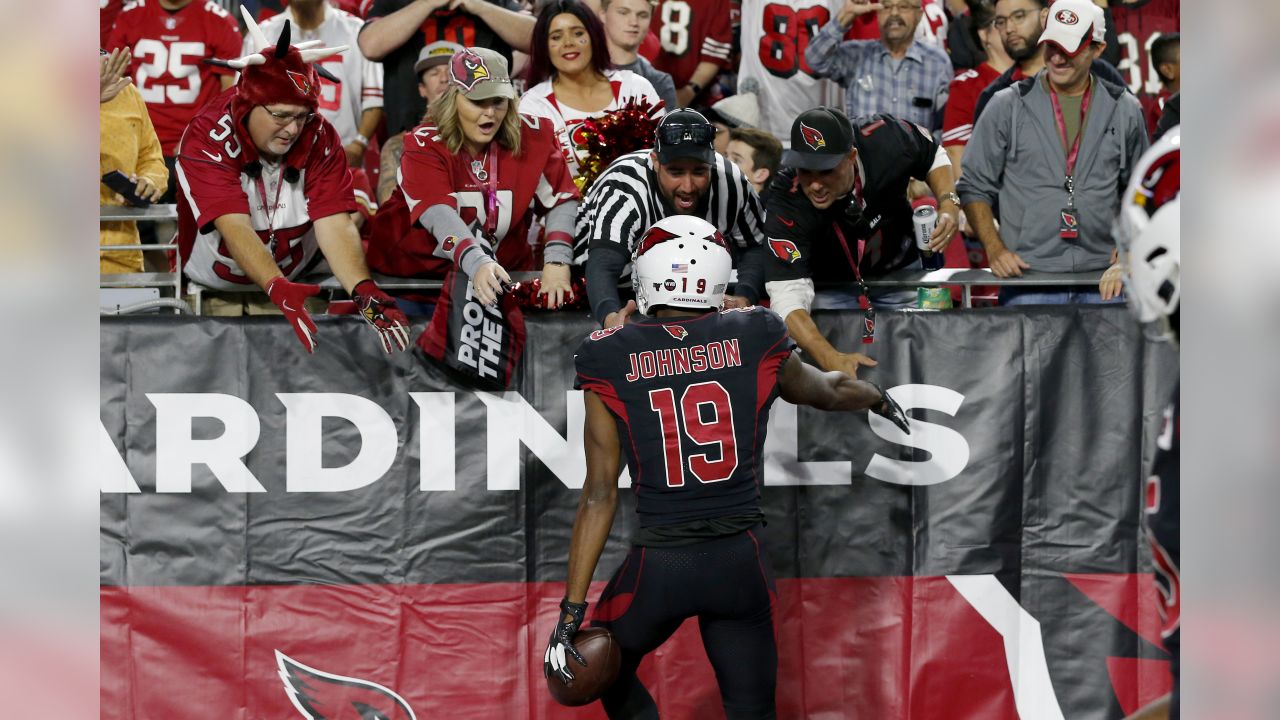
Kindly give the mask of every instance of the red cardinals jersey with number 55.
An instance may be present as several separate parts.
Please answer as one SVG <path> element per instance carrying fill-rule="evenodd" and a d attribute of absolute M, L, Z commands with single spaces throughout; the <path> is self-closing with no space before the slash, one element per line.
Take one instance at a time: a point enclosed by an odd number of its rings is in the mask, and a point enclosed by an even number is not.
<path fill-rule="evenodd" d="M 263 164 L 245 128 L 233 121 L 232 107 L 233 90 L 206 107 L 190 124 L 183 136 L 177 160 L 179 227 L 178 238 L 187 277 L 207 287 L 221 290 L 249 289 L 255 286 L 234 261 L 213 221 L 226 214 L 247 214 L 264 245 L 268 246 L 285 278 L 293 280 L 305 271 L 318 250 L 312 221 L 328 216 L 357 210 L 345 153 L 335 130 L 328 121 L 318 114 L 306 125 L 280 165 Z"/>

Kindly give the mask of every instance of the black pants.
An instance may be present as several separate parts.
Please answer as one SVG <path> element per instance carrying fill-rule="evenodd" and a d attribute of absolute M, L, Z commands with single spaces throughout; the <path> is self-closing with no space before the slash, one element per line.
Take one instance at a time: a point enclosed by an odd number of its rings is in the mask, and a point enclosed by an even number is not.
<path fill-rule="evenodd" d="M 775 586 L 771 575 L 765 566 L 758 527 L 740 534 L 673 548 L 634 546 L 603 592 L 590 624 L 610 629 L 622 650 L 622 666 L 616 683 L 601 699 L 609 718 L 658 718 L 657 706 L 635 673 L 643 657 L 666 641 L 688 617 L 697 617 L 706 653 L 715 672 L 728 720 L 776 718 L 775 701 L 777 654 L 772 608 Z"/>

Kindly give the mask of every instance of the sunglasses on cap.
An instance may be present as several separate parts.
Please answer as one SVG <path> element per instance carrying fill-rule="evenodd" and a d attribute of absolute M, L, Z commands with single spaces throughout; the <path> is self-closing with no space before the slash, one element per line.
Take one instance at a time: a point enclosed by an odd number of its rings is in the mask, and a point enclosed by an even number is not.
<path fill-rule="evenodd" d="M 713 143 L 718 129 L 709 124 L 694 124 L 672 123 L 659 126 L 656 132 L 659 142 L 665 145 L 678 145 L 689 143 L 700 145 L 709 145 Z"/>

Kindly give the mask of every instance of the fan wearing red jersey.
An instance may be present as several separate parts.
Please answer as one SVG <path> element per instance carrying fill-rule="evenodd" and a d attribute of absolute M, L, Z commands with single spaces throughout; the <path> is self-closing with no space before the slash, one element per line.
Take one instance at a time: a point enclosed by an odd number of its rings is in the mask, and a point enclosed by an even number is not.
<path fill-rule="evenodd" d="M 241 37 L 234 20 L 228 12 L 212 0 L 131 0 L 118 16 L 105 49 L 130 48 L 133 59 L 129 72 L 145 102 L 166 158 L 172 158 L 184 130 L 199 110 L 234 82 L 235 70 L 222 66 L 207 64 L 206 59 L 238 57 L 241 49 Z"/>
<path fill-rule="evenodd" d="M 508 270 L 533 270 L 535 255 L 526 239 L 536 206 L 545 216 L 545 243 L 540 294 L 547 296 L 548 307 L 558 307 L 569 298 L 573 229 L 579 196 L 549 120 L 520 114 L 505 59 L 495 51 L 474 47 L 456 51 L 449 62 L 449 89 L 432 105 L 430 121 L 416 127 L 405 139 L 397 187 L 372 220 L 374 227 L 368 250 L 372 268 L 396 276 L 443 277 L 452 266 L 465 273 L 481 303 L 494 304 L 509 280 Z"/>
<path fill-rule="evenodd" d="M 635 674 L 642 659 L 666 641 L 685 619 L 697 616 L 703 643 L 716 675 L 727 718 L 774 718 L 777 656 L 772 613 L 773 582 L 763 558 L 760 492 L 766 427 L 771 404 L 778 398 L 827 410 L 873 410 L 909 434 L 909 421 L 897 403 L 877 386 L 839 372 L 822 372 L 796 358 L 784 321 L 769 309 L 754 307 L 721 310 L 733 263 L 727 241 L 709 222 L 691 215 L 674 215 L 656 222 L 635 245 L 633 281 L 640 315 L 625 324 L 596 331 L 583 341 L 575 355 L 576 387 L 586 391 L 585 449 L 587 474 L 570 545 L 566 595 L 544 655 L 544 673 L 568 683 L 574 677 L 565 658 L 581 658 L 572 641 L 586 617 L 587 591 L 615 515 L 621 452 L 625 452 L 635 486 L 639 526 L 631 552 L 602 592 L 591 625 L 609 628 L 623 652 L 619 678 L 601 699 L 609 718 L 658 717 L 655 703 Z"/>
<path fill-rule="evenodd" d="M 302 303 L 320 287 L 292 282 L 311 267 L 319 250 L 364 317 L 377 331 L 384 351 L 408 347 L 408 320 L 395 304 L 371 279 L 350 213 L 357 210 L 343 148 L 334 127 L 317 113 L 320 83 L 312 62 L 346 48 L 317 48 L 306 42 L 303 51 L 290 45 L 290 23 L 272 49 L 258 27 L 246 16 L 260 51 L 225 64 L 242 72 L 235 89 L 201 111 L 185 131 L 176 163 L 180 186 L 178 238 L 187 278 L 213 289 L 235 291 L 261 287 L 286 318 L 309 353 L 316 347 L 316 327 Z"/>
<path fill-rule="evenodd" d="M 973 133 L 974 113 L 978 99 L 984 89 L 998 78 L 1006 70 L 1012 66 L 1013 60 L 1005 49 L 1002 34 L 994 28 L 996 14 L 993 0 L 975 0 L 969 4 L 970 23 L 969 32 L 975 45 L 984 51 L 987 59 L 976 67 L 957 74 L 949 86 L 948 100 L 945 106 L 942 128 L 942 144 L 952 162 L 954 176 L 960 176 L 963 152 Z"/>
<path fill-rule="evenodd" d="M 677 88 L 677 99 L 680 107 L 690 107 L 722 69 L 729 67 L 732 48 L 730 5 L 728 0 L 660 0 L 654 11 L 653 28 L 657 34 L 661 50 L 653 60 L 654 67 L 670 74 Z"/>

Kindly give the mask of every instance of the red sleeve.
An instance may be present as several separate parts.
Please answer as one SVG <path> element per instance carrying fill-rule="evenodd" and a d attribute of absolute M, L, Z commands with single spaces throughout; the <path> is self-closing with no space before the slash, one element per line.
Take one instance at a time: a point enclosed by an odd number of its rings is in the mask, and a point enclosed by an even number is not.
<path fill-rule="evenodd" d="M 243 39 L 234 20 L 229 15 L 225 17 L 218 16 L 214 17 L 211 49 L 213 58 L 228 60 L 240 57 L 243 47 Z M 215 75 L 234 75 L 237 70 L 216 65 L 209 66 Z"/>
<path fill-rule="evenodd" d="M 452 161 L 443 140 L 433 139 L 437 136 L 435 127 L 421 126 L 405 136 L 404 151 L 401 162 L 401 188 L 410 207 L 410 222 L 416 225 L 427 208 L 442 204 L 457 210 L 456 201 L 451 192 L 455 185 L 452 176 Z"/>
<path fill-rule="evenodd" d="M 943 147 L 967 145 L 972 135 L 977 96 L 976 90 L 980 91 L 977 71 L 969 70 L 954 78 L 950 85 L 949 94 L 945 108 L 942 129 Z"/>
<path fill-rule="evenodd" d="M 569 201 L 581 199 L 580 193 L 549 123 L 545 129 L 530 133 L 536 137 L 540 147 L 544 148 L 541 152 L 545 157 L 541 180 L 535 195 L 536 200 L 544 211 Z"/>
<path fill-rule="evenodd" d="M 706 20 L 705 33 L 700 51 L 700 62 L 710 62 L 725 68 L 730 67 L 730 55 L 732 51 L 732 29 L 730 17 L 731 13 L 727 0 L 721 0 L 713 4 L 705 11 L 710 13 Z"/>
<path fill-rule="evenodd" d="M 122 47 L 132 48 L 132 39 L 129 32 L 136 23 L 137 14 L 131 10 L 121 13 L 117 18 L 106 43 L 103 48 L 109 52 Z M 133 58 L 128 73 L 132 75 L 139 59 Z"/>
<path fill-rule="evenodd" d="M 323 126 L 323 135 L 312 148 L 307 160 L 304 192 L 307 199 L 308 214 L 313 221 L 336 214 L 355 212 L 358 208 L 354 194 L 350 169 L 347 164 L 346 155 L 337 133 L 326 121 Z"/>
<path fill-rule="evenodd" d="M 230 157 L 223 144 L 226 140 L 223 127 L 230 127 L 230 115 L 223 115 L 228 121 L 223 125 L 217 125 L 218 118 L 211 118 L 209 114 L 201 114 L 194 119 L 185 134 L 177 160 L 178 188 L 186 197 L 194 215 L 197 227 L 204 227 L 225 214 L 250 214 L 248 199 L 241 184 L 239 162 Z M 225 139 L 220 143 L 210 135 L 219 135 Z"/>

